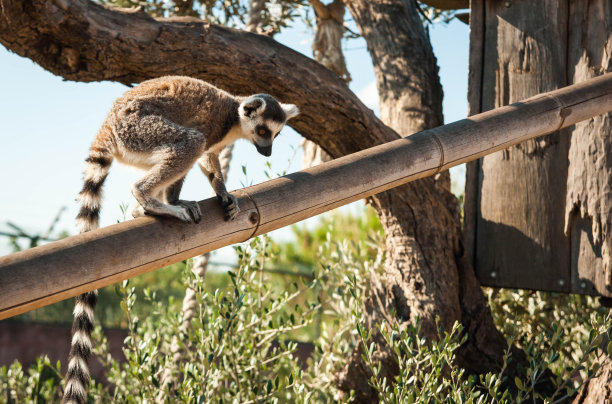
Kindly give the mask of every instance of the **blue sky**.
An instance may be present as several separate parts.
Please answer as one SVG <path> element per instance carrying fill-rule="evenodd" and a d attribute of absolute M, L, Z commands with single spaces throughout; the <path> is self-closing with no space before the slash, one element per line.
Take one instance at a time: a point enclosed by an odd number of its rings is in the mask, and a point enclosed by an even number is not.
<path fill-rule="evenodd" d="M 82 170 L 89 146 L 113 101 L 127 89 L 124 85 L 109 82 L 85 83 L 68 82 L 46 71 L 29 60 L 18 56 L 0 46 L 0 214 L 0 230 L 7 230 L 6 222 L 10 221 L 30 231 L 42 231 L 46 228 L 62 206 L 67 207 L 56 229 L 76 233 L 74 218 L 79 208 L 74 199 L 82 184 Z M 443 107 L 446 123 L 464 118 L 467 113 L 468 42 L 469 27 L 455 20 L 448 24 L 437 24 L 430 28 L 430 35 L 439 66 L 444 93 Z M 343 43 L 349 71 L 352 77 L 351 88 L 369 107 L 377 111 L 378 107 L 374 73 L 364 40 L 354 39 Z M 108 225 L 124 219 L 120 206 L 134 203 L 129 188 L 141 173 L 115 163 L 105 184 L 101 225 Z M 266 158 L 257 154 L 253 146 L 241 140 L 236 145 L 228 182 L 229 190 L 265 181 L 264 168 Z M 289 161 L 300 141 L 300 136 L 287 127 L 275 142 L 271 163 L 273 173 L 297 171 L 301 168 L 301 150 L 296 151 L 294 160 Z M 296 25 L 275 38 L 310 57 L 312 33 L 302 25 Z M 198 200 L 208 198 L 211 191 L 208 182 L 198 170 L 194 169 L 189 173 L 181 198 Z M 0 256 L 9 252 L 7 238 L 0 238 Z M 453 180 L 462 183 L 463 170 L 453 170 Z M 276 232 L 277 237 L 287 236 L 287 231 Z M 242 171 L 242 164 L 248 168 L 246 178 Z"/>

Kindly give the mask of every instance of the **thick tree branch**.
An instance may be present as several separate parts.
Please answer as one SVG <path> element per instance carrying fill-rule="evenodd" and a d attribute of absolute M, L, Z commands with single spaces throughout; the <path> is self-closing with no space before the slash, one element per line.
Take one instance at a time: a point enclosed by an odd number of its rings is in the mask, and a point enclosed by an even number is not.
<path fill-rule="evenodd" d="M 164 75 L 181 74 L 200 78 L 238 95 L 266 91 L 285 101 L 297 104 L 302 112 L 300 117 L 291 121 L 291 125 L 303 135 L 319 144 L 335 158 L 397 138 L 397 134 L 377 119 L 369 109 L 362 104 L 341 79 L 315 61 L 282 45 L 268 37 L 215 25 L 193 18 L 155 19 L 136 9 L 107 8 L 86 0 L 0 0 L 0 43 L 17 54 L 31 59 L 49 71 L 66 79 L 87 82 L 108 80 L 129 84 Z"/>

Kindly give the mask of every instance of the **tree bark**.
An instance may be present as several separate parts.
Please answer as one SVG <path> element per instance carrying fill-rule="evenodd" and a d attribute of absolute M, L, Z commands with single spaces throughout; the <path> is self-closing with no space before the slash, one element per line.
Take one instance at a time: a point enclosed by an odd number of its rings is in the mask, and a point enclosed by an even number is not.
<path fill-rule="evenodd" d="M 315 37 L 312 46 L 314 59 L 343 79 L 346 83 L 350 83 L 350 76 L 347 69 L 341 46 L 341 42 L 344 32 L 343 19 L 345 11 L 343 0 L 335 0 L 331 3 L 327 5 L 323 4 L 320 0 L 310 0 L 316 15 L 316 22 Z M 309 140 L 305 139 L 300 143 L 303 149 L 302 167 L 311 167 L 322 163 L 331 160 L 331 156 L 324 152 L 321 147 Z"/>
<path fill-rule="evenodd" d="M 316 15 L 316 29 L 315 36 L 312 47 L 315 60 L 323 65 L 335 73 L 347 83 L 351 80 L 345 61 L 341 46 L 341 42 L 345 29 L 343 25 L 343 19 L 345 11 L 343 0 L 335 0 L 331 3 L 327 5 L 323 4 L 320 0 L 310 0 Z"/>
<path fill-rule="evenodd" d="M 600 350 L 598 359 L 601 366 L 594 377 L 585 383 L 576 396 L 573 401 L 573 404 L 612 404 L 612 358 L 606 354 L 603 350 Z"/>
<path fill-rule="evenodd" d="M 572 262 L 572 284 L 574 292 L 589 293 L 595 292 L 607 296 L 612 296 L 612 138 L 610 134 L 612 127 L 612 114 L 605 114 L 577 124 L 572 130 L 568 154 L 567 189 L 565 205 L 565 235 L 571 240 Z M 602 74 L 612 71 L 612 0 L 581 0 L 569 2 L 569 11 L 568 76 L 572 83 L 577 83 Z"/>
<path fill-rule="evenodd" d="M 193 19 L 156 20 L 139 11 L 108 8 L 83 0 L 0 0 L 0 43 L 15 52 L 33 60 L 48 70 L 69 80 L 86 81 L 112 80 L 128 84 L 167 74 L 183 74 L 204 79 L 230 92 L 244 94 L 266 91 L 300 107 L 301 115 L 289 123 L 302 135 L 318 144 L 332 156 L 337 157 L 399 138 L 396 130 L 403 136 L 442 123 L 441 102 L 442 94 L 431 47 L 412 1 L 352 1 L 347 4 L 366 40 L 375 65 L 383 118 L 391 127 L 382 123 L 357 98 L 340 78 L 316 62 L 266 37 L 222 27 Z M 506 342 L 495 328 L 486 302 L 470 265 L 462 256 L 459 205 L 445 182 L 429 178 L 376 195 L 372 200 L 385 229 L 387 250 L 386 279 L 384 289 L 377 289 L 368 307 L 370 320 L 389 317 L 392 309 L 400 321 L 413 321 L 417 315 L 426 335 L 434 335 L 436 315 L 448 330 L 456 320 L 462 322 L 470 337 L 459 354 L 459 365 L 477 373 L 498 367 Z M 344 378 L 346 388 L 364 387 L 364 379 Z M 358 397 L 361 401 L 370 401 L 375 398 L 367 386 Z"/>
<path fill-rule="evenodd" d="M 424 334 L 432 338 L 436 335 L 435 317 L 440 317 L 440 325 L 449 330 L 455 321 L 462 322 L 469 336 L 468 341 L 458 353 L 458 364 L 471 372 L 484 372 L 498 367 L 506 342 L 493 325 L 489 309 L 468 259 L 464 259 L 460 231 L 460 209 L 457 199 L 450 193 L 448 177 L 446 172 L 441 178 L 427 178 L 392 191 L 376 195 L 372 200 L 386 233 L 387 251 L 385 293 L 378 291 L 374 294 L 378 299 L 368 301 L 367 310 L 371 326 L 394 311 L 400 321 L 414 321 L 418 316 Z M 403 136 L 442 124 L 442 94 L 436 61 L 426 32 L 419 18 L 415 3 L 411 1 L 353 0 L 346 3 L 365 39 L 374 64 L 380 101 L 382 120 Z M 340 379 L 342 389 L 356 389 L 359 401 L 368 402 L 375 398 L 373 390 L 363 387 L 363 375 L 366 371 L 359 354 L 354 354 Z M 383 369 L 394 369 L 393 361 L 382 351 L 379 358 L 385 362 Z M 515 351 L 518 360 L 522 357 L 521 352 Z"/>

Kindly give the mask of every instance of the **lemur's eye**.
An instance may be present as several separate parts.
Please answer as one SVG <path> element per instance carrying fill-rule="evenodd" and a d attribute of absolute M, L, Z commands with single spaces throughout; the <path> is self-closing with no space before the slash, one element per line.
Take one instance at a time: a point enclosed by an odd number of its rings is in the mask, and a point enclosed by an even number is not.
<path fill-rule="evenodd" d="M 266 134 L 266 130 L 264 129 L 259 129 L 258 133 L 260 134 L 258 135 L 262 135 L 262 136 Z"/>

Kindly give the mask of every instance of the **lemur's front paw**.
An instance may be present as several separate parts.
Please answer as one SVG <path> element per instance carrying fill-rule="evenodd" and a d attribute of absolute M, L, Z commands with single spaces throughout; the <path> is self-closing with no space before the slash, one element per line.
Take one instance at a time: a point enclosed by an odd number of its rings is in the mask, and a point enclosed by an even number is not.
<path fill-rule="evenodd" d="M 222 196 L 218 196 L 218 197 L 225 212 L 225 218 L 224 216 L 225 221 L 234 220 L 240 211 L 237 198 L 228 193 Z"/>
<path fill-rule="evenodd" d="M 176 203 L 176 205 L 184 207 L 187 211 L 192 221 L 196 223 L 200 223 L 202 216 L 201 211 L 198 203 L 194 201 L 178 200 Z"/>

